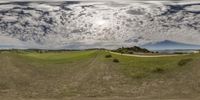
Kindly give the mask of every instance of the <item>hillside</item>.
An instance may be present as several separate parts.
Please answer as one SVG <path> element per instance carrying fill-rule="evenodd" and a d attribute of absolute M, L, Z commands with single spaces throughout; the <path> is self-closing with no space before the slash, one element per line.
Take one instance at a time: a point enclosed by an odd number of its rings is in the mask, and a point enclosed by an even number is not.
<path fill-rule="evenodd" d="M 114 52 L 123 53 L 128 54 L 141 53 L 152 53 L 152 52 L 144 48 L 138 47 L 139 46 L 136 46 L 132 47 L 125 47 L 119 48 L 115 50 L 111 50 Z"/>

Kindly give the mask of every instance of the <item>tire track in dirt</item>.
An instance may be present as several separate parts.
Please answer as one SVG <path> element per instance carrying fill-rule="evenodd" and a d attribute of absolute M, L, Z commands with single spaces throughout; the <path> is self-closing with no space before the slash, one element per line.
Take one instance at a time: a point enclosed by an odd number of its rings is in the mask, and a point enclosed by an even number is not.
<path fill-rule="evenodd" d="M 77 73 L 73 76 L 71 81 L 72 81 L 71 85 L 75 87 L 80 86 L 81 83 L 82 85 L 82 81 L 87 78 L 89 74 L 95 66 L 92 66 L 97 62 L 97 58 L 99 57 L 96 57 L 100 55 L 99 54 L 97 51 L 96 54 L 89 63 L 86 64 L 81 67 L 86 67 L 84 69 L 80 70 L 78 71 L 80 72 L 75 72 Z"/>
<path fill-rule="evenodd" d="M 126 89 L 130 88 L 130 86 L 124 86 L 125 83 L 127 82 L 128 78 L 127 78 L 121 73 L 120 72 L 118 68 L 119 68 L 119 66 L 115 64 L 112 63 L 114 62 L 108 62 L 101 60 L 104 59 L 104 54 L 101 53 L 103 52 L 98 52 L 97 54 L 89 64 L 85 68 L 85 69 L 75 75 L 73 82 L 72 81 L 71 86 L 77 91 L 78 91 L 79 96 L 88 97 L 96 97 L 96 96 L 100 97 L 111 96 L 111 95 L 115 96 L 119 95 L 123 95 L 127 96 Z M 119 94 L 123 91 L 124 94 Z M 122 90 L 121 88 L 123 84 L 123 88 Z M 128 95 L 130 95 L 129 93 Z"/>

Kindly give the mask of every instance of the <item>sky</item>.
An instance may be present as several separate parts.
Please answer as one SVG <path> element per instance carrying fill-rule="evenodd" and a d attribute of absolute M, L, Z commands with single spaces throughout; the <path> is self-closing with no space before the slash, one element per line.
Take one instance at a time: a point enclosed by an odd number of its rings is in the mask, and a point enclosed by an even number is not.
<path fill-rule="evenodd" d="M 33 48 L 56 49 L 74 49 L 97 48 L 106 48 L 111 49 L 126 46 L 139 46 L 151 43 L 154 43 L 167 40 L 174 41 L 182 43 L 200 45 L 200 1 L 180 1 L 176 2 L 168 1 L 138 1 L 130 2 L 130 0 L 115 0 L 115 2 L 111 1 L 87 2 L 50 2 L 27 2 L 23 3 L 11 2 L 16 0 L 7 0 L 8 3 L 1 1 L 0 6 L 0 48 Z"/>

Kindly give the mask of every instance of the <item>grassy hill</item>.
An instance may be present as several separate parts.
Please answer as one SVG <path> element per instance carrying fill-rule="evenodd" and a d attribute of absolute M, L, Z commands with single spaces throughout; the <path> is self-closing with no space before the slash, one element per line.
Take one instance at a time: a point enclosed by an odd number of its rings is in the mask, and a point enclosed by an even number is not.
<path fill-rule="evenodd" d="M 133 47 L 124 47 L 116 49 L 117 50 L 111 50 L 114 52 L 123 53 L 128 54 L 141 53 L 154 53 L 144 48 L 141 48 L 136 46 Z"/>
<path fill-rule="evenodd" d="M 23 100 L 21 99 L 30 100 L 67 100 L 88 100 L 92 99 L 107 100 L 123 100 L 137 98 L 142 100 L 147 99 L 159 99 L 194 99 L 198 97 L 200 89 L 199 85 L 200 77 L 199 79 L 200 73 L 199 65 L 200 59 L 200 54 L 196 54 L 164 57 L 149 57 L 147 58 L 135 57 L 113 54 L 105 50 L 87 50 L 85 51 L 74 51 L 52 52 L 39 53 L 35 52 L 23 52 L 19 53 L 9 51 L 0 53 L 0 97 L 4 100 Z M 120 62 L 113 62 L 113 59 L 118 59 Z M 112 55 L 108 58 L 104 57 L 107 55 Z"/>

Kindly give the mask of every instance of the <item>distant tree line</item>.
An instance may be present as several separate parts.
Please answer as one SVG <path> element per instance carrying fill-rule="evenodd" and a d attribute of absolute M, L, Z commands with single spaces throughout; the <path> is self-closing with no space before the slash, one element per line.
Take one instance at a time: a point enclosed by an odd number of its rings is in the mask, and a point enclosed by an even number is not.
<path fill-rule="evenodd" d="M 55 50 L 49 49 L 0 49 L 0 53 L 3 52 L 10 52 L 21 53 L 32 52 L 41 53 L 54 52 L 58 52 L 73 51 L 79 51 L 94 50 L 107 50 L 103 48 L 92 48 L 90 49 L 59 49 Z"/>
<path fill-rule="evenodd" d="M 0 52 L 14 52 L 19 53 L 32 52 L 40 53 L 53 52 L 58 52 L 71 51 L 81 51 L 79 50 L 70 50 L 62 49 L 56 50 L 42 49 L 0 49 Z"/>
<path fill-rule="evenodd" d="M 137 46 L 133 46 L 135 47 L 125 47 L 119 48 L 115 50 L 111 50 L 114 52 L 123 53 L 128 54 L 141 53 L 155 53 L 144 48 L 141 48 Z"/>

